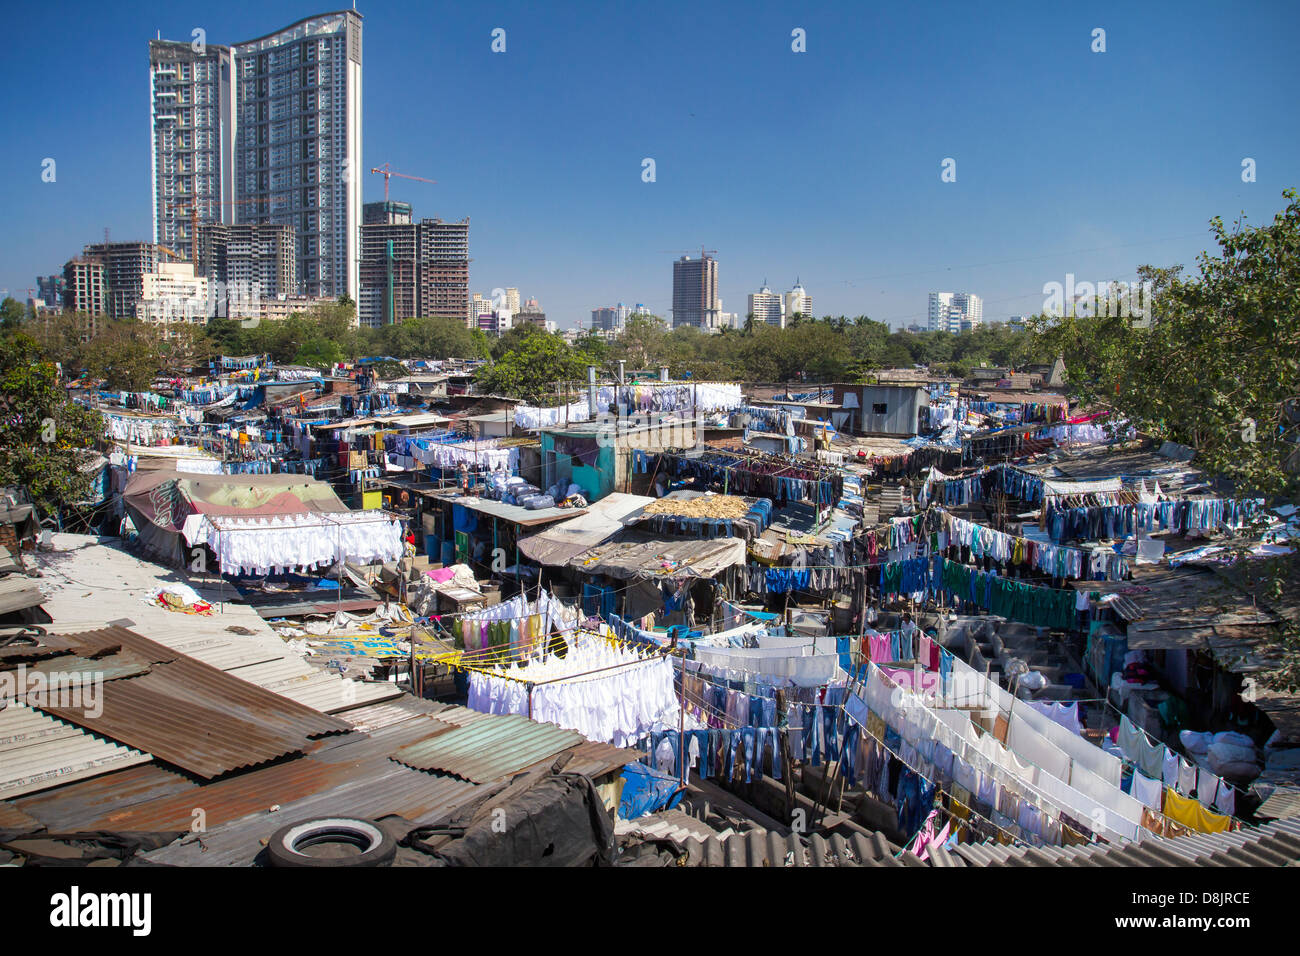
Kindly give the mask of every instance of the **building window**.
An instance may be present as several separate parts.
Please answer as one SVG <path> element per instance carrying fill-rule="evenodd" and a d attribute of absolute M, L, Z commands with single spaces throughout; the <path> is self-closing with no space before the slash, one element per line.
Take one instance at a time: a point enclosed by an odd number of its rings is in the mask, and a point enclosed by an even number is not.
<path fill-rule="evenodd" d="M 873 415 L 887 415 L 887 403 L 873 403 L 872 410 Z"/>

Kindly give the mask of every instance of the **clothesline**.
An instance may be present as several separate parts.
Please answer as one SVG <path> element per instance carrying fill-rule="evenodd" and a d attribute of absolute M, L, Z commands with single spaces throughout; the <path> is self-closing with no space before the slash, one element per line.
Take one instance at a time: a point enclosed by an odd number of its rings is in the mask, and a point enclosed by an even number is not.
<path fill-rule="evenodd" d="M 928 776 L 905 759 L 902 754 L 889 747 L 885 740 L 872 733 L 867 725 L 845 707 L 843 713 L 845 718 L 852 721 L 858 727 L 861 734 L 874 741 L 887 753 L 896 759 L 920 779 L 934 787 L 937 794 L 944 794 L 952 801 L 963 807 L 971 814 L 1007 836 L 1014 843 L 1025 845 L 1033 845 L 1028 841 L 979 812 L 964 802 L 957 799 L 954 794 L 937 780 Z M 849 691 L 853 692 L 855 686 L 865 692 L 865 685 L 860 676 L 866 667 L 860 667 L 855 670 L 850 682 Z M 1068 830 L 1083 840 L 1083 835 L 1060 819 L 1058 813 L 1058 822 L 1063 831 Z M 963 819 L 952 814 L 950 809 L 945 809 L 950 821 Z M 845 754 L 841 753 L 839 765 L 842 769 Z M 882 676 L 889 684 L 893 682 L 882 672 Z M 876 714 L 881 718 L 882 726 L 886 726 L 882 715 Z M 900 742 L 903 736 L 899 731 L 895 730 L 900 736 Z M 901 685 L 893 684 L 896 689 Z"/>
<path fill-rule="evenodd" d="M 1145 828 L 1142 823 L 1125 817 L 1114 807 L 1106 804 L 1046 771 L 1039 770 L 1057 784 L 1085 800 L 1079 807 L 1068 807 L 1056 796 L 1048 793 L 1045 787 L 1022 775 L 1020 771 L 996 760 L 945 721 L 917 695 L 903 688 L 880 668 L 868 663 L 868 673 L 877 675 L 886 692 L 902 690 L 916 700 L 910 706 L 921 711 L 924 717 L 934 721 L 935 729 L 946 727 L 953 743 L 962 743 L 962 751 L 950 746 L 939 736 L 930 737 L 937 743 L 941 743 L 967 766 L 981 773 L 986 773 L 1004 789 L 1009 782 L 1012 792 L 1020 793 L 1034 804 L 1054 812 L 1063 828 L 1068 825 L 1060 817 L 1064 815 L 1073 817 L 1090 803 L 1103 811 L 1103 821 L 1108 831 L 1122 838 L 1129 838 L 1112 824 L 1107 815 L 1113 815 L 1116 820 L 1134 828 L 1134 832 Z M 865 694 L 856 698 L 869 712 L 874 714 L 904 739 L 908 737 L 905 731 L 895 727 L 884 711 L 872 705 L 870 688 L 860 681 L 858 685 L 866 687 Z M 990 739 L 999 754 L 1013 754 L 1013 750 L 985 730 L 977 739 Z M 1034 764 L 1022 764 L 1019 758 L 1012 756 L 1015 767 L 1033 770 Z M 846 713 L 860 725 L 862 721 L 846 706 Z M 966 727 L 982 730 L 968 718 Z"/>
<path fill-rule="evenodd" d="M 870 733 L 869 729 L 860 721 L 848 714 L 849 719 L 853 720 L 862 734 L 879 745 L 887 753 L 921 779 L 934 787 L 936 794 L 942 794 L 994 829 L 1006 835 L 1015 845 L 1032 845 L 1022 837 L 1001 826 L 955 797 L 936 780 L 930 779 L 909 763 L 897 752 L 892 749 L 881 739 Z M 1083 835 L 1061 822 L 1062 829 L 1067 830 L 1083 839 Z M 945 809 L 950 821 L 963 819 L 953 815 L 950 810 Z"/>

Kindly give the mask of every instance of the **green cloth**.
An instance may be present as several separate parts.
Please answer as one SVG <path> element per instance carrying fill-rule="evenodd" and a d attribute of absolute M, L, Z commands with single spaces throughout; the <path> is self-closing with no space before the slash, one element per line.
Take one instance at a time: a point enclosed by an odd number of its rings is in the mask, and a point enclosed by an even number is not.
<path fill-rule="evenodd" d="M 974 583 L 975 603 L 995 614 L 1008 619 L 1033 626 L 1068 630 L 1074 626 L 1075 604 L 1075 592 L 1038 586 L 976 570 L 945 559 L 940 579 L 944 588 L 960 599 L 971 600 L 973 577 Z M 986 588 L 989 596 L 985 602 Z"/>

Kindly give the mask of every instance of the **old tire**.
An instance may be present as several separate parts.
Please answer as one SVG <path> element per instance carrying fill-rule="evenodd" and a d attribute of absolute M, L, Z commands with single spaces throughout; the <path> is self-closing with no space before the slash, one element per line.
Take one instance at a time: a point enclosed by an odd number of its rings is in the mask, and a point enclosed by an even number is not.
<path fill-rule="evenodd" d="M 271 866 L 291 868 L 355 867 L 376 867 L 390 865 L 396 856 L 396 843 L 390 835 L 373 822 L 354 818 L 333 817 L 311 819 L 283 827 L 275 832 L 268 844 L 268 860 Z M 314 855 L 304 851 L 327 844 L 350 848 L 348 853 Z"/>

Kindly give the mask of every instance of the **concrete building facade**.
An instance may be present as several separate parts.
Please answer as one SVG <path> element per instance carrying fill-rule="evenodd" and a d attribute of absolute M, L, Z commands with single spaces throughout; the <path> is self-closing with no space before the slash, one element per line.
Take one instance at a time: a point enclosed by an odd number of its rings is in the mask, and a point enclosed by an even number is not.
<path fill-rule="evenodd" d="M 194 226 L 229 221 L 233 198 L 234 140 L 235 125 L 232 51 L 229 47 L 157 39 L 150 41 L 151 131 L 153 239 L 187 259 L 194 259 Z"/>
<path fill-rule="evenodd" d="M 698 258 L 683 256 L 673 262 L 673 280 L 672 323 L 674 328 L 688 326 L 714 331 L 718 327 L 721 302 L 718 296 L 718 262 L 712 256 L 705 254 Z"/>
<path fill-rule="evenodd" d="M 276 32 L 232 46 L 236 96 L 235 178 L 236 222 L 269 222 L 294 226 L 297 246 L 296 277 L 306 295 L 335 297 L 346 294 L 356 300 L 359 290 L 362 154 L 362 18 L 355 11 L 347 10 L 306 18 Z"/>

